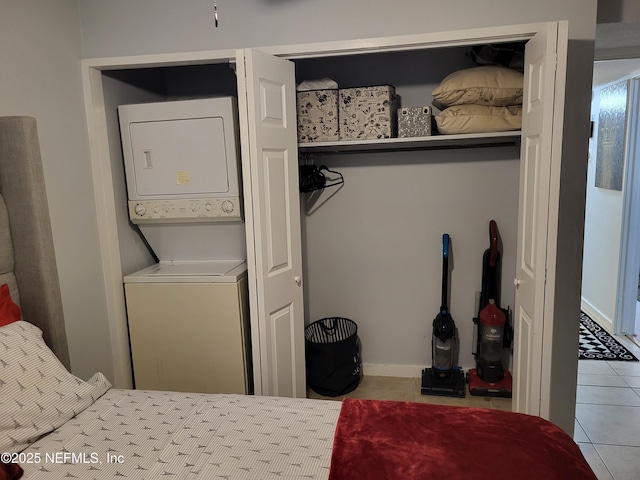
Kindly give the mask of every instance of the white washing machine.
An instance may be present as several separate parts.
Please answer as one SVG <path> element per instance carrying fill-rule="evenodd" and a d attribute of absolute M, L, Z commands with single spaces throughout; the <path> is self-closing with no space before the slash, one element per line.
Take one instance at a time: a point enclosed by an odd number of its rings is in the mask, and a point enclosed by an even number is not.
<path fill-rule="evenodd" d="M 248 309 L 246 261 L 227 261 L 203 262 L 162 262 L 125 277 L 125 289 L 135 386 L 139 389 L 210 393 L 252 393 L 252 382 L 250 332 Z"/>
<path fill-rule="evenodd" d="M 139 389 L 211 393 L 253 393 L 251 357 L 245 236 L 238 176 L 237 115 L 234 98 L 221 98 L 120 106 L 119 110 L 130 217 L 158 259 L 158 263 L 124 277 L 125 293 L 135 387 Z"/>

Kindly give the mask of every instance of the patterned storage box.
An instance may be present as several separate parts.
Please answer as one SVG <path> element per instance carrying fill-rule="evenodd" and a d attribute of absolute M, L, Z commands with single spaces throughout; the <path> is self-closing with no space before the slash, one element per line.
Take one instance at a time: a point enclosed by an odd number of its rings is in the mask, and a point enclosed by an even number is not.
<path fill-rule="evenodd" d="M 297 120 L 298 142 L 303 143 L 329 141 L 339 141 L 338 113 L 338 89 L 330 90 L 326 89 L 324 90 L 317 90 L 297 92 Z"/>
<path fill-rule="evenodd" d="M 395 137 L 397 133 L 396 95 L 394 86 L 385 85 L 380 86 L 340 89 L 339 110 L 340 130 L 339 128 L 340 140 L 354 140 L 388 138 Z"/>
<path fill-rule="evenodd" d="M 411 107 L 401 108 L 397 110 L 398 116 L 398 137 L 402 138 L 411 137 L 415 137 L 430 136 L 432 133 L 432 123 L 433 119 L 431 106 L 425 106 L 421 107 Z"/>

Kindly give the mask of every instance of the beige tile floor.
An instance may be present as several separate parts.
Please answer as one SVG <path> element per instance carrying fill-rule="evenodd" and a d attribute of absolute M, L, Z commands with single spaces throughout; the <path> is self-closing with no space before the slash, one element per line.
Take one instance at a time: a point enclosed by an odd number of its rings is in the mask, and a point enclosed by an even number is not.
<path fill-rule="evenodd" d="M 578 382 L 576 404 L 576 418 L 574 439 L 579 445 L 583 453 L 595 472 L 599 480 L 640 480 L 640 362 L 580 360 L 578 370 Z M 618 340 L 640 359 L 640 347 L 625 337 L 616 336 Z"/>

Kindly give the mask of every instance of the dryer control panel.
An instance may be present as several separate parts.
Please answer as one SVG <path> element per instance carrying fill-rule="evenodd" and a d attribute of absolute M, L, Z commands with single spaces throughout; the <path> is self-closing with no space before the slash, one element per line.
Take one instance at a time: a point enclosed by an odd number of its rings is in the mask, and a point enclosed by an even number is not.
<path fill-rule="evenodd" d="M 171 200 L 133 200 L 128 202 L 130 219 L 135 224 L 153 223 L 182 223 L 186 222 L 199 223 L 217 222 L 224 221 L 235 222 L 242 221 L 241 201 L 239 197 L 218 197 L 212 198 L 177 199 Z"/>

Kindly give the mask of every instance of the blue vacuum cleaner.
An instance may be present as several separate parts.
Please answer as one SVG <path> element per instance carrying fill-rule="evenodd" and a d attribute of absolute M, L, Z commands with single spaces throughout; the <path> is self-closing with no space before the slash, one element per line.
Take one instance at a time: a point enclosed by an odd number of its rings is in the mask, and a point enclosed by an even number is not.
<path fill-rule="evenodd" d="M 460 368 L 455 366 L 454 360 L 456 349 L 456 330 L 455 323 L 449 311 L 448 304 L 449 253 L 450 247 L 450 237 L 446 232 L 443 237 L 442 299 L 440 310 L 432 323 L 432 367 L 423 369 L 422 374 L 421 393 L 425 395 L 431 395 L 455 397 L 465 397 L 465 378 L 464 373 Z"/>

